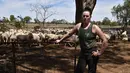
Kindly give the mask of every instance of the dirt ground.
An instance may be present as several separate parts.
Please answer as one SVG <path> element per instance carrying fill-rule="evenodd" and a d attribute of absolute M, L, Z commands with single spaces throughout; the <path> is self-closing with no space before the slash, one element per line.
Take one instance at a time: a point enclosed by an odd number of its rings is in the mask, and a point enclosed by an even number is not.
<path fill-rule="evenodd" d="M 77 58 L 79 53 L 79 48 L 78 46 L 76 52 L 74 47 L 66 47 L 62 45 L 57 45 L 51 44 L 53 45 L 48 45 L 44 47 L 43 55 L 39 55 L 40 53 L 40 51 L 36 51 L 32 53 L 33 52 L 27 52 L 25 57 L 17 61 L 16 62 L 16 73 L 74 73 L 74 69 L 75 55 L 77 60 Z M 97 68 L 97 73 L 130 73 L 130 42 L 120 41 L 114 41 L 110 43 L 109 44 L 108 48 L 107 48 L 102 56 L 100 56 L 100 59 Z M 86 72 L 84 73 L 87 73 L 87 68 L 86 66 Z"/>

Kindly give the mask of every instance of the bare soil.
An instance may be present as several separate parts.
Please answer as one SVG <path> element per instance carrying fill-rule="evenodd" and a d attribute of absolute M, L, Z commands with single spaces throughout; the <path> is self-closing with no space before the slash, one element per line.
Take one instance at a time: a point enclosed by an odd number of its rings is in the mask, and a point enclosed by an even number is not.
<path fill-rule="evenodd" d="M 66 47 L 62 45 L 58 45 L 50 44 L 51 45 L 47 45 L 42 49 L 44 49 L 43 54 L 44 55 L 39 55 L 40 53 L 40 51 L 27 52 L 23 58 L 18 61 L 16 61 L 17 66 L 16 67 L 16 73 L 74 73 L 74 65 L 75 55 L 77 60 L 79 52 L 79 48 L 78 46 L 76 51 L 74 47 Z M 100 59 L 97 68 L 97 73 L 130 73 L 130 42 L 120 41 L 114 41 L 110 43 L 109 42 L 109 47 L 107 48 L 102 56 L 100 56 Z M 86 72 L 84 73 L 87 73 L 87 68 L 86 66 Z"/>

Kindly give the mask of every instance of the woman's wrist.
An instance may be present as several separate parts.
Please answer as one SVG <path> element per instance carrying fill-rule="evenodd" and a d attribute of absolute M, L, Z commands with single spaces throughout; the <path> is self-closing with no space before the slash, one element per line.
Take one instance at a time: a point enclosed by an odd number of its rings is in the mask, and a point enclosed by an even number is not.
<path fill-rule="evenodd" d="M 101 54 L 100 50 L 99 52 L 98 50 L 98 56 L 102 55 Z"/>
<path fill-rule="evenodd" d="M 60 39 L 60 42 L 64 41 L 62 40 L 64 39 Z"/>

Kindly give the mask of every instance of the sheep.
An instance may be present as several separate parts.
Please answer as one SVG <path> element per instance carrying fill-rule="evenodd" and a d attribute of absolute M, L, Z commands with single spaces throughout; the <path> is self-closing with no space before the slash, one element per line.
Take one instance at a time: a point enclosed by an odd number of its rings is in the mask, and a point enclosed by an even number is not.
<path fill-rule="evenodd" d="M 2 37 L 3 42 L 8 42 L 9 41 L 10 33 L 11 32 L 7 31 L 1 34 L 1 39 Z"/>
<path fill-rule="evenodd" d="M 128 41 L 128 38 L 127 31 L 124 31 L 121 35 L 122 37 L 123 42 L 124 41 Z"/>
<path fill-rule="evenodd" d="M 15 42 L 17 40 L 17 36 L 14 34 L 13 33 L 10 37 L 10 42 Z"/>
<path fill-rule="evenodd" d="M 56 39 L 60 39 L 61 37 L 61 35 L 51 34 L 46 34 L 46 39 L 47 37 L 48 41 L 55 41 Z"/>
<path fill-rule="evenodd" d="M 104 33 L 104 35 L 108 41 L 111 39 L 111 34 L 107 33 Z M 97 34 L 96 38 L 97 42 L 101 42 L 101 40 Z"/>

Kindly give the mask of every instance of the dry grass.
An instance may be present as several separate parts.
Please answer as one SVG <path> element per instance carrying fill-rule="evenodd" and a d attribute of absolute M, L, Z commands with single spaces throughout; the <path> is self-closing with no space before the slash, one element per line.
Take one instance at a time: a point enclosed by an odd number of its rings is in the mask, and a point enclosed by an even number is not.
<path fill-rule="evenodd" d="M 69 24 L 45 24 L 44 27 L 47 28 L 71 28 L 75 25 Z M 27 24 L 26 26 L 29 28 L 33 28 L 35 26 L 39 26 L 43 27 L 41 23 L 40 25 L 38 24 Z"/>

